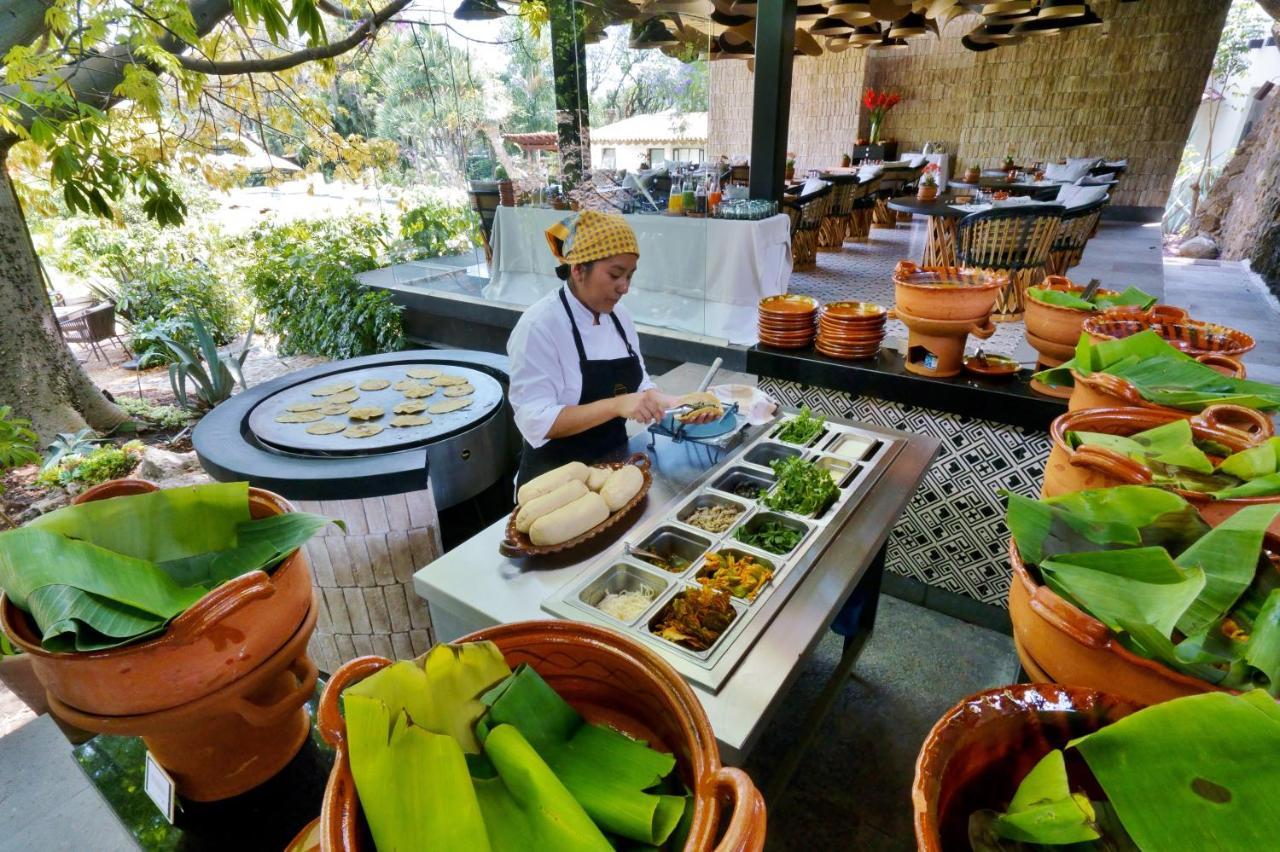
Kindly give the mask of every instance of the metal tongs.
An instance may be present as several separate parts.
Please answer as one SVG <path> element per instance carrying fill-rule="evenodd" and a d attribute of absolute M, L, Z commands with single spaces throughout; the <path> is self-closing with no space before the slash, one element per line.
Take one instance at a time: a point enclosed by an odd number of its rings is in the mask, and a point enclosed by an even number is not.
<path fill-rule="evenodd" d="M 695 392 L 700 393 L 706 391 L 714 377 L 720 368 L 723 362 L 722 357 L 716 357 L 700 384 Z M 676 421 L 673 433 L 673 440 L 679 441 L 686 424 L 681 421 Z"/>

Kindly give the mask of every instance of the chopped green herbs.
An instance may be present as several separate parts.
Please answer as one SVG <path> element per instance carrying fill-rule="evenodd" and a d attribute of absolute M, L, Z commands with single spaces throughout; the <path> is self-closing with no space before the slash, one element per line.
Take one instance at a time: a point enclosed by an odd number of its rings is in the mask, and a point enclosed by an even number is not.
<path fill-rule="evenodd" d="M 761 502 L 770 508 L 804 515 L 819 514 L 836 499 L 840 490 L 826 469 L 797 457 L 774 460 L 771 464 L 777 478 L 777 483 L 771 491 L 761 498 Z"/>
<path fill-rule="evenodd" d="M 780 521 L 765 521 L 749 527 L 740 527 L 734 535 L 737 540 L 775 554 L 786 554 L 796 547 L 803 536 L 803 532 Z"/>
<path fill-rule="evenodd" d="M 806 445 L 816 437 L 823 429 L 825 422 L 823 415 L 813 415 L 808 407 L 804 405 L 796 417 L 786 423 L 777 435 L 778 439 L 787 443 L 802 445 Z"/>

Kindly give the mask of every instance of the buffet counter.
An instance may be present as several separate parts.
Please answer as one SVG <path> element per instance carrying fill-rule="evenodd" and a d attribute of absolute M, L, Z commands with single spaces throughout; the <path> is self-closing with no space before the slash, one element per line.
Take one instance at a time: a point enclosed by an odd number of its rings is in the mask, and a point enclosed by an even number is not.
<path fill-rule="evenodd" d="M 875 468 L 876 477 L 837 503 L 805 548 L 802 567 L 793 567 L 788 579 L 780 573 L 774 596 L 756 606 L 772 606 L 771 611 L 752 618 L 740 634 L 751 633 L 749 645 L 713 677 L 690 676 L 688 665 L 680 665 L 703 704 L 718 738 L 726 764 L 742 763 L 799 673 L 803 663 L 854 593 L 870 591 L 869 612 L 860 621 L 870 627 L 882 563 L 877 557 L 888 535 L 924 475 L 939 445 L 937 440 L 894 430 L 876 429 L 894 449 Z M 451 641 L 471 631 L 497 624 L 549 617 L 548 602 L 562 600 L 606 560 L 615 560 L 624 540 L 636 543 L 689 498 L 736 464 L 774 424 L 746 430 L 716 463 L 708 463 L 708 447 L 657 437 L 641 434 L 632 438 L 626 454 L 648 451 L 652 461 L 653 484 L 635 519 L 625 529 L 561 554 L 534 559 L 510 559 L 498 554 L 507 526 L 506 517 L 414 574 L 415 589 L 427 600 L 437 641 Z M 662 655 L 679 664 L 679 648 Z M 725 642 L 737 643 L 745 638 L 725 633 Z"/>
<path fill-rule="evenodd" d="M 919 595 L 906 595 L 935 608 L 991 626 L 1003 621 L 1009 582 L 1002 490 L 1037 497 L 1050 446 L 1047 429 L 1053 418 L 1066 411 L 1066 401 L 1037 393 L 1030 388 L 1030 369 L 1004 379 L 981 378 L 964 373 L 953 378 L 935 378 L 906 371 L 901 353 L 888 340 L 875 359 L 843 362 L 809 350 L 783 350 L 757 346 L 748 351 L 746 371 L 759 375 L 759 386 L 787 406 L 808 405 L 812 410 L 936 438 L 942 449 L 889 538 L 886 568 L 892 574 L 915 581 Z"/>

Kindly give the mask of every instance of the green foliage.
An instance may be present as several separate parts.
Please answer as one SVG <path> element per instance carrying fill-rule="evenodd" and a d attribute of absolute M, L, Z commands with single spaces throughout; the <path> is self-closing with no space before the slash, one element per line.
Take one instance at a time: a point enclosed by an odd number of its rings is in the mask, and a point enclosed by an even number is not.
<path fill-rule="evenodd" d="M 336 360 L 401 349 L 404 341 L 400 310 L 388 292 L 362 289 L 355 274 L 378 268 L 389 237 L 384 222 L 351 216 L 343 219 L 303 221 L 257 228 L 252 236 L 251 259 L 245 270 L 245 281 L 255 298 L 266 327 L 280 340 L 279 353 L 286 355 L 305 353 L 325 356 Z"/>
<path fill-rule="evenodd" d="M 179 405 L 187 410 L 201 412 L 208 411 L 230 397 L 237 379 L 245 387 L 242 366 L 249 353 L 253 331 L 252 326 L 241 350 L 237 355 L 224 355 L 218 352 L 218 343 L 198 315 L 190 314 L 187 321 L 193 331 L 196 341 L 195 347 L 169 337 L 162 338 L 173 357 L 174 362 L 169 365 L 169 374 L 172 388 Z M 188 382 L 194 387 L 194 393 L 188 393 Z"/>
<path fill-rule="evenodd" d="M 467 250 L 477 245 L 478 225 L 471 210 L 463 205 L 451 205 L 437 200 L 429 200 L 423 204 L 407 211 L 400 218 L 401 236 L 414 245 L 416 257 L 426 258 L 438 257 Z"/>
<path fill-rule="evenodd" d="M 139 369 L 145 369 L 170 363 L 173 359 L 172 353 L 165 343 L 165 338 L 177 339 L 186 342 L 193 337 L 192 329 L 186 320 L 177 318 L 165 319 L 156 319 L 146 318 L 132 323 L 129 346 L 138 361 Z"/>
<path fill-rule="evenodd" d="M 59 433 L 54 440 L 46 449 L 46 454 L 41 469 L 41 474 L 56 467 L 67 457 L 83 455 L 92 451 L 96 445 L 102 441 L 93 429 L 87 427 L 74 433 Z"/>
<path fill-rule="evenodd" d="M 119 314 L 132 323 L 143 322 L 142 335 L 156 336 L 161 329 L 173 338 L 189 344 L 193 339 L 190 328 L 183 326 L 182 321 L 187 316 L 198 316 L 220 346 L 232 341 L 243 325 L 239 306 L 232 289 L 219 280 L 208 267 L 201 264 L 167 267 L 158 264 L 145 267 L 139 277 L 120 285 L 117 290 L 116 308 Z"/>
<path fill-rule="evenodd" d="M 178 428 L 188 425 L 192 420 L 191 412 L 176 406 L 156 405 L 143 398 L 131 397 L 119 397 L 114 401 L 125 413 L 147 425 L 163 429 Z"/>
<path fill-rule="evenodd" d="M 41 459 L 36 449 L 38 438 L 32 428 L 29 420 L 13 416 L 12 408 L 7 405 L 0 405 L 0 474 L 9 469 L 36 463 Z"/>
<path fill-rule="evenodd" d="M 47 487 L 60 486 L 65 487 L 76 484 L 87 488 L 110 480 L 126 476 L 136 468 L 140 460 L 143 445 L 138 441 L 131 441 L 119 447 L 113 444 L 99 446 L 82 454 L 68 454 L 60 457 L 55 464 L 43 469 L 37 478 L 38 483 Z"/>

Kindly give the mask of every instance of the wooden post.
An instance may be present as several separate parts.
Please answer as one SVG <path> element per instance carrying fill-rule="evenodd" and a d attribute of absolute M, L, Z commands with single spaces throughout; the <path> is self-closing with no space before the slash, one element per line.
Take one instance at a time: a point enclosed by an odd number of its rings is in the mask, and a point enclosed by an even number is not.
<path fill-rule="evenodd" d="M 788 132 L 797 4 L 795 0 L 761 0 L 757 3 L 750 185 L 751 198 L 782 201 Z"/>

